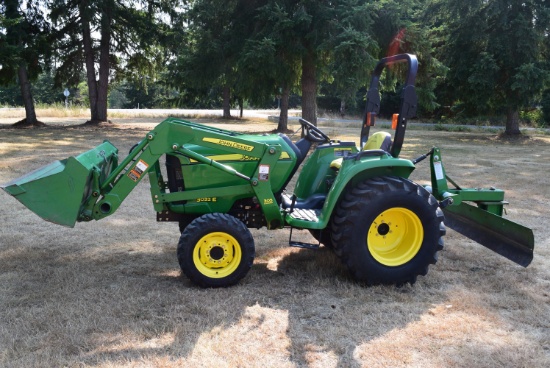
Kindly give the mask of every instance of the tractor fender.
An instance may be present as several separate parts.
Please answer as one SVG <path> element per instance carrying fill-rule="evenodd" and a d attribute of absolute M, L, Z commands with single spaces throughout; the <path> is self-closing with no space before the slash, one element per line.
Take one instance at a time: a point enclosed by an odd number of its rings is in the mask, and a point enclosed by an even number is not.
<path fill-rule="evenodd" d="M 340 170 L 335 180 L 328 193 L 327 197 L 323 206 L 321 215 L 319 218 L 318 228 L 322 229 L 327 226 L 331 218 L 334 209 L 342 197 L 351 187 L 364 180 L 370 178 L 382 176 L 392 176 L 408 178 L 416 166 L 410 160 L 395 158 L 388 156 L 381 156 L 374 158 L 369 158 L 359 161 L 352 159 L 344 160 Z"/>

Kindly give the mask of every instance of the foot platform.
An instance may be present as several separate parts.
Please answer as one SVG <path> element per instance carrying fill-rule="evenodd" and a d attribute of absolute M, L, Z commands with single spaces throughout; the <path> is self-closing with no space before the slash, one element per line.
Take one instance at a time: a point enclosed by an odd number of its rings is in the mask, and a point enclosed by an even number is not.
<path fill-rule="evenodd" d="M 307 249 L 316 250 L 320 248 L 320 242 L 316 244 L 314 243 L 308 243 L 297 241 L 293 241 L 292 238 L 293 227 L 291 227 L 290 230 L 289 242 L 289 246 L 294 247 Z"/>

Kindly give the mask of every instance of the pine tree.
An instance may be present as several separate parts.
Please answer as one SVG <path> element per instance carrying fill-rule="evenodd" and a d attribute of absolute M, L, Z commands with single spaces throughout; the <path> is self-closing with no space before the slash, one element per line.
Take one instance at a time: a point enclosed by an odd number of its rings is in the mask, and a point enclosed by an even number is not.
<path fill-rule="evenodd" d="M 544 0 L 441 0 L 435 2 L 431 8 L 445 36 L 442 43 L 438 48 L 438 55 L 450 70 L 446 83 L 449 99 L 461 101 L 466 112 L 473 114 L 497 113 L 506 115 L 506 134 L 513 135 L 520 134 L 519 125 L 519 109 L 529 106 L 541 92 L 549 79 L 550 67 L 544 57 L 545 40 L 548 36 L 550 20 L 550 9 Z"/>
<path fill-rule="evenodd" d="M 170 40 L 169 29 L 159 14 L 174 18 L 179 1 L 173 0 L 146 0 L 135 2 L 119 0 L 53 0 L 51 4 L 51 17 L 58 31 L 57 54 L 62 64 L 57 68 L 56 81 L 58 85 L 64 82 L 71 85 L 77 85 L 85 64 L 90 103 L 91 117 L 90 123 L 96 124 L 107 121 L 108 93 L 109 83 L 115 79 L 138 79 L 148 75 L 154 75 L 157 69 L 162 66 L 165 54 L 160 47 Z"/>
<path fill-rule="evenodd" d="M 37 120 L 31 89 L 31 81 L 36 79 L 44 64 L 44 59 L 49 53 L 48 35 L 49 27 L 42 14 L 41 2 L 29 0 L 23 3 L 17 0 L 4 0 L 0 6 L 2 16 L 0 20 L 0 66 L 0 84 L 7 85 L 18 81 L 26 114 L 26 118 L 16 124 L 20 126 L 41 126 L 45 124 Z"/>
<path fill-rule="evenodd" d="M 338 80 L 338 90 L 341 96 L 351 95 L 361 84 L 366 83 L 368 72 L 374 64 L 372 54 L 378 50 L 376 43 L 370 35 L 372 23 L 369 12 L 371 6 L 364 1 L 354 0 L 322 1 L 300 0 L 268 0 L 264 6 L 259 9 L 253 34 L 249 37 L 244 56 L 247 64 L 265 65 L 266 71 L 258 67 L 247 68 L 267 81 L 271 79 L 275 82 L 281 96 L 281 111 L 278 130 L 286 130 L 288 97 L 291 90 L 298 85 L 302 96 L 302 118 L 317 124 L 317 105 L 316 101 L 319 80 Z M 268 56 L 271 52 L 271 63 Z M 268 86 L 273 90 L 273 84 Z"/>

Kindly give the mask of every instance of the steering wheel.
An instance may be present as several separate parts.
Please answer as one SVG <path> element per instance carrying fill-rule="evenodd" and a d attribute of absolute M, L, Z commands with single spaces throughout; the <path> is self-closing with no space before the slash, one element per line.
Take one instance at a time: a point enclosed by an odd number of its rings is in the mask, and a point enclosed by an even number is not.
<path fill-rule="evenodd" d="M 332 140 L 328 136 L 317 127 L 304 119 L 300 118 L 299 121 L 302 127 L 302 135 L 308 140 L 315 143 L 322 143 L 329 142 Z"/>

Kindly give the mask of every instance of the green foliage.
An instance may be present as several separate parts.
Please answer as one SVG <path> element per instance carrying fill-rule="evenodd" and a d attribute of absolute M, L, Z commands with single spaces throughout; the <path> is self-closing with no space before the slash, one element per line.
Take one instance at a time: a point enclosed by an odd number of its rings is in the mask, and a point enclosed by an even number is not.
<path fill-rule="evenodd" d="M 447 125 L 439 123 L 434 126 L 434 130 L 437 131 L 458 132 L 471 132 L 472 130 L 471 128 L 460 125 Z"/>
<path fill-rule="evenodd" d="M 38 76 L 35 82 L 32 86 L 32 93 L 34 100 L 40 103 L 47 104 L 53 104 L 64 100 L 63 89 L 58 88 L 54 88 L 54 82 L 53 73 L 49 70 L 44 72 Z"/>
<path fill-rule="evenodd" d="M 189 26 L 184 33 L 179 34 L 178 39 L 177 55 L 169 67 L 170 73 L 167 85 L 180 91 L 177 100 L 178 104 L 187 106 L 194 105 L 202 99 L 213 102 L 211 96 L 213 91 L 232 90 L 241 96 L 243 91 L 238 89 L 246 75 L 240 73 L 238 66 L 238 59 L 253 19 L 251 13 L 255 8 L 256 1 L 247 2 L 235 0 L 230 1 L 216 0 L 198 0 L 193 2 L 186 14 L 186 22 Z M 225 103 L 229 103 L 230 93 L 227 93 Z"/>
<path fill-rule="evenodd" d="M 89 91 L 88 86 L 86 82 L 82 81 L 74 88 L 72 88 L 72 97 L 70 98 L 73 104 L 81 106 L 89 107 L 90 105 Z"/>
<path fill-rule="evenodd" d="M 39 75 L 43 68 L 45 59 L 50 55 L 51 51 L 50 44 L 48 40 L 50 28 L 40 8 L 40 2 L 35 0 L 26 1 L 24 4 L 18 0 L 4 0 L 0 7 L 0 66 L 0 84 L 5 85 L 16 83 L 16 78 L 18 70 L 22 65 L 26 68 L 30 79 L 33 80 Z"/>
<path fill-rule="evenodd" d="M 19 84 L 26 115 L 24 121 L 28 125 L 41 125 L 36 116 L 31 89 L 31 82 L 37 78 L 52 51 L 48 40 L 50 32 L 49 25 L 45 20 L 41 2 L 37 0 L 20 1 L 16 0 L 4 0 L 0 5 L 0 54 L 0 85 L 9 85 L 15 83 Z"/>
<path fill-rule="evenodd" d="M 373 4 L 358 0 L 316 1 L 297 0 L 293 1 L 270 0 L 243 1 L 200 0 L 194 2 L 188 14 L 189 22 L 188 32 L 183 36 L 177 61 L 172 67 L 173 76 L 170 80 L 182 91 L 201 91 L 204 98 L 214 86 L 229 85 L 238 96 L 245 97 L 255 104 L 262 104 L 286 90 L 297 90 L 305 65 L 303 61 L 305 57 L 312 58 L 314 70 L 309 72 L 317 75 L 317 81 L 325 80 L 334 84 L 333 89 L 338 97 L 352 102 L 356 90 L 368 82 L 370 72 L 376 61 L 379 48 L 373 36 Z"/>
<path fill-rule="evenodd" d="M 321 47 L 329 55 L 328 72 L 335 87 L 336 95 L 348 103 L 353 102 L 355 91 L 368 83 L 371 71 L 378 60 L 376 56 L 379 51 L 379 45 L 373 37 L 374 12 L 372 4 L 359 1 L 343 1 L 335 7 L 333 19 L 329 21 L 331 37 L 327 37 Z"/>
<path fill-rule="evenodd" d="M 545 124 L 542 110 L 534 108 L 529 110 L 523 111 L 520 112 L 520 118 L 522 122 L 530 126 L 537 127 L 545 127 Z"/>
<path fill-rule="evenodd" d="M 144 83 L 139 81 L 126 81 L 110 91 L 110 100 L 112 108 L 142 108 L 163 108 L 172 107 L 174 104 L 174 100 L 177 95 L 176 91 L 167 87 L 160 82 L 148 83 L 147 88 L 144 88 Z"/>
<path fill-rule="evenodd" d="M 179 15 L 174 9 L 178 9 L 180 1 L 174 0 L 146 0 L 137 2 L 105 0 L 90 1 L 52 0 L 49 4 L 51 12 L 51 19 L 56 28 L 55 46 L 57 59 L 60 63 L 56 70 L 55 82 L 58 87 L 63 85 L 76 86 L 80 83 L 84 74 L 83 23 L 83 19 L 89 20 L 91 29 L 97 31 L 91 35 L 96 62 L 101 61 L 99 51 L 101 37 L 107 37 L 111 40 L 108 45 L 108 55 L 104 55 L 112 81 L 132 80 L 137 82 L 147 76 L 152 80 L 156 79 L 164 69 L 169 50 L 162 47 L 173 47 L 176 31 L 164 20 L 169 19 L 175 22 L 180 20 Z"/>
<path fill-rule="evenodd" d="M 111 107 L 164 107 L 177 105 L 189 107 L 221 108 L 223 88 L 231 88 L 231 102 L 244 99 L 249 106 L 276 106 L 278 97 L 285 94 L 301 93 L 301 78 L 308 73 L 313 73 L 319 108 L 336 112 L 343 101 L 349 112 L 360 113 L 364 105 L 364 96 L 372 68 L 381 57 L 406 52 L 416 54 L 420 62 L 417 83 L 420 116 L 451 116 L 466 121 L 496 124 L 506 116 L 519 116 L 522 121 L 539 127 L 550 122 L 550 9 L 544 0 L 377 0 L 373 1 L 355 0 L 320 1 L 306 0 L 142 0 L 135 2 L 124 0 L 71 0 L 29 1 L 5 0 L 0 5 L 0 73 L 0 104 L 22 105 L 21 94 L 15 86 L 17 69 L 22 63 L 27 66 L 33 85 L 34 100 L 43 103 L 64 102 L 62 91 L 68 85 L 71 91 L 70 100 L 75 104 L 90 105 L 85 81 L 82 19 L 90 20 L 95 65 L 108 63 L 109 103 Z M 396 65 L 382 76 L 382 114 L 391 115 L 396 109 L 404 67 Z M 110 34 L 108 60 L 100 57 L 102 29 Z M 49 71 L 49 59 L 54 53 L 57 69 Z M 44 5 L 49 7 L 51 21 L 45 18 Z"/>
<path fill-rule="evenodd" d="M 268 1 L 256 9 L 255 25 L 245 43 L 238 62 L 239 69 L 246 77 L 242 79 L 242 88 L 246 97 L 256 104 L 266 101 L 277 95 L 281 95 L 284 89 L 297 91 L 301 68 L 301 51 L 303 47 L 297 34 L 296 28 L 302 28 L 302 24 L 308 20 L 303 10 L 297 8 L 294 1 Z"/>
<path fill-rule="evenodd" d="M 451 105 L 459 99 L 462 103 L 462 112 L 468 116 L 493 113 L 508 114 L 508 122 L 512 125 L 513 112 L 532 105 L 549 79 L 550 66 L 544 56 L 548 51 L 548 29 L 550 10 L 543 0 L 434 0 L 426 10 L 433 29 L 437 29 L 442 38 L 436 49 L 436 56 L 450 68 L 445 85 L 439 88 L 445 104 Z"/>
<path fill-rule="evenodd" d="M 36 77 L 36 81 L 32 84 L 32 93 L 34 101 L 38 104 L 43 105 L 54 105 L 58 103 L 64 105 L 65 97 L 63 94 L 63 88 L 56 87 L 54 83 L 54 73 L 50 71 L 46 71 Z M 20 88 L 13 84 L 6 87 L 0 88 L 0 104 L 4 104 L 10 106 L 23 106 L 23 102 Z M 86 83 L 82 81 L 77 88 L 70 88 L 70 93 L 69 100 L 72 104 L 84 106 L 89 106 L 88 92 Z"/>

